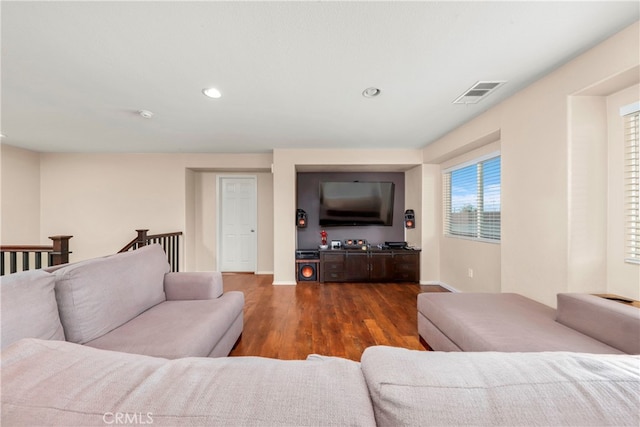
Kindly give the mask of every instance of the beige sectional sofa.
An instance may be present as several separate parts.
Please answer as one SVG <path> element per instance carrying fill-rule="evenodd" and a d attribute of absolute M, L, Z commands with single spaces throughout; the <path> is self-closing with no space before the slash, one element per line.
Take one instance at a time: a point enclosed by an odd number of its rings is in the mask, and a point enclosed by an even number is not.
<path fill-rule="evenodd" d="M 170 273 L 165 253 L 160 245 L 150 245 L 137 250 L 53 268 L 48 271 L 38 270 L 13 274 L 2 278 L 2 348 L 18 339 L 27 337 L 68 341 L 96 348 L 161 357 L 170 359 L 193 356 L 227 356 L 243 330 L 244 295 L 240 292 L 223 292 L 222 278 L 220 272 L 194 273 Z"/>
<path fill-rule="evenodd" d="M 360 363 L 340 358 L 311 355 L 305 360 L 279 360 L 255 357 L 165 359 L 96 349 L 67 342 L 24 339 L 2 351 L 2 426 L 94 426 L 117 425 L 192 426 L 472 426 L 638 426 L 640 422 L 640 357 L 627 355 L 600 355 L 558 352 L 528 353 L 452 353 L 417 351 L 381 346 L 366 348 Z"/>
<path fill-rule="evenodd" d="M 557 310 L 518 294 L 504 293 L 421 293 L 417 299 L 419 334 L 433 350 L 446 351 L 480 351 L 525 352 L 560 351 L 606 354 L 640 354 L 640 309 L 596 296 L 587 294 L 563 293 L 557 295 Z"/>
<path fill-rule="evenodd" d="M 226 355 L 242 329 L 242 293 L 223 292 L 219 274 L 187 273 L 168 274 L 161 248 L 151 246 L 135 252 L 68 265 L 51 272 L 35 271 L 0 278 L 2 294 L 1 426 L 93 426 L 116 425 L 203 426 L 457 426 L 473 425 L 538 426 L 561 425 L 636 426 L 640 425 L 640 355 L 555 352 L 527 353 L 483 352 L 426 352 L 379 346 L 366 348 L 360 362 L 312 354 L 305 360 L 280 360 L 258 357 L 185 357 Z"/>

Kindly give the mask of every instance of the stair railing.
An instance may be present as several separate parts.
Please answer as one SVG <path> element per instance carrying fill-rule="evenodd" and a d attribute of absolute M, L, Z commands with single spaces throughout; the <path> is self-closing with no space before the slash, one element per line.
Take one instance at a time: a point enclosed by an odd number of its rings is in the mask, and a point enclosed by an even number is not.
<path fill-rule="evenodd" d="M 172 272 L 179 272 L 180 242 L 180 237 L 184 233 L 180 232 L 175 232 L 151 235 L 148 235 L 148 229 L 140 229 L 136 231 L 138 235 L 118 252 L 120 253 L 140 248 L 149 244 L 161 244 L 167 256 L 167 259 L 170 265 Z"/>
<path fill-rule="evenodd" d="M 52 245 L 0 245 L 0 275 L 11 274 L 20 271 L 27 271 L 33 268 L 38 269 L 45 267 L 49 267 L 69 263 L 69 254 L 73 253 L 69 249 L 69 241 L 73 236 L 67 235 L 49 236 L 52 241 Z M 43 264 L 43 258 L 45 258 L 45 264 Z"/>

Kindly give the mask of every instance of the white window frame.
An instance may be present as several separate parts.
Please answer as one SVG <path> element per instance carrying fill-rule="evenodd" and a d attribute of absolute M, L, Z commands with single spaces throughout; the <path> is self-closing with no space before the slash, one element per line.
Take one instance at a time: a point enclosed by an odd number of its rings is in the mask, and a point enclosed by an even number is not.
<path fill-rule="evenodd" d="M 485 203 L 484 190 L 484 178 L 482 168 L 483 164 L 488 161 L 499 158 L 501 163 L 501 155 L 500 151 L 495 151 L 466 162 L 455 165 L 442 171 L 443 193 L 443 234 L 448 237 L 498 244 L 501 242 L 501 216 L 499 220 L 498 238 L 491 238 L 483 237 L 482 221 L 484 212 L 483 208 Z M 452 231 L 453 222 L 451 215 L 452 196 L 451 179 L 451 173 L 470 166 L 476 166 L 477 200 L 476 221 L 475 230 L 472 235 L 456 233 Z M 502 191 L 502 179 L 500 175 L 500 198 Z M 498 212 L 501 214 L 501 205 Z M 499 169 L 502 170 L 502 164 Z"/>
<path fill-rule="evenodd" d="M 624 126 L 624 212 L 625 217 L 624 224 L 624 247 L 625 262 L 635 264 L 640 264 L 640 101 L 635 103 L 625 106 L 620 109 L 620 115 L 623 116 Z"/>

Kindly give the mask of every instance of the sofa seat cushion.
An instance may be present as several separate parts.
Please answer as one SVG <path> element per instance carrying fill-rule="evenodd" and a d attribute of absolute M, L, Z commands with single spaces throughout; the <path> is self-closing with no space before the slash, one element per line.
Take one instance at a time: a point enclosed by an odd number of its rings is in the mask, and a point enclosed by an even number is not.
<path fill-rule="evenodd" d="M 80 262 L 55 270 L 56 280 L 56 294 L 62 323 L 65 330 L 67 340 L 82 344 L 97 338 L 127 322 L 149 308 L 165 300 L 164 285 L 164 275 L 170 270 L 166 255 L 160 245 L 154 244 L 132 251 Z"/>
<path fill-rule="evenodd" d="M 55 283 L 55 276 L 41 270 L 32 270 L 3 276 L 0 280 L 1 345 L 0 349 L 22 338 L 37 338 L 55 340 L 65 340 L 65 335 L 60 321 L 54 289 Z"/>
<path fill-rule="evenodd" d="M 87 342 L 88 346 L 104 349 L 166 358 L 170 359 L 195 356 L 207 357 L 239 315 L 242 316 L 244 303 L 244 295 L 237 291 L 224 293 L 220 298 L 208 300 L 189 300 L 165 301 L 153 307 L 116 329 L 94 340 Z"/>
<path fill-rule="evenodd" d="M 418 311 L 424 316 L 450 340 L 463 351 L 501 351 L 505 352 L 566 351 L 593 353 L 623 353 L 618 350 L 556 322 L 554 309 L 518 294 L 505 293 L 423 293 L 418 296 Z"/>
<path fill-rule="evenodd" d="M 640 422 L 640 401 L 637 396 L 640 385 L 640 357 L 628 355 L 601 355 L 559 352 L 525 353 L 501 353 L 493 352 L 465 353 L 427 352 L 380 346 L 367 348 L 361 359 L 362 370 L 370 390 L 377 423 L 381 426 L 573 426 L 638 426 Z"/>
<path fill-rule="evenodd" d="M 99 426 L 115 423 L 114 414 L 128 414 L 131 419 L 138 416 L 138 422 L 130 421 L 126 425 L 145 424 L 156 426 L 348 426 L 374 426 L 375 420 L 367 388 L 359 363 L 345 359 L 316 357 L 303 361 L 288 361 L 254 357 L 218 358 L 188 358 L 172 360 L 101 350 L 66 342 L 23 340 L 9 347 L 2 355 L 2 425 Z"/>

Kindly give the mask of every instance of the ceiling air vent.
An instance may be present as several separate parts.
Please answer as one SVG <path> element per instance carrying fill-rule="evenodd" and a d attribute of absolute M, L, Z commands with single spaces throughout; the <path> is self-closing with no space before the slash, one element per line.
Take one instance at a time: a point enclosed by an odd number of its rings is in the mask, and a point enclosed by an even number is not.
<path fill-rule="evenodd" d="M 455 104 L 474 104 L 478 102 L 486 97 L 493 92 L 498 88 L 506 83 L 506 81 L 479 81 L 452 102 Z"/>

